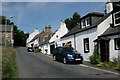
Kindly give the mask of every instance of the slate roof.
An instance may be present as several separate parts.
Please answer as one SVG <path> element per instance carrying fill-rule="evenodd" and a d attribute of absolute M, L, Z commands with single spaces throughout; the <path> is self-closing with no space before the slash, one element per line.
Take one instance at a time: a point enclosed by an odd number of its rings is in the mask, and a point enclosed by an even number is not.
<path fill-rule="evenodd" d="M 0 32 L 5 32 L 5 26 L 6 25 L 0 25 Z M 7 32 L 11 32 L 12 25 L 7 25 L 7 31 L 6 29 Z"/>
<path fill-rule="evenodd" d="M 111 15 L 112 11 L 111 13 L 107 14 L 104 16 L 99 20 L 95 23 L 88 27 L 80 29 L 80 24 L 79 24 L 70 31 L 65 35 L 61 38 L 63 38 L 68 36 L 73 35 L 77 33 L 91 29 L 97 27 L 97 25 L 98 25 Z M 97 15 L 98 14 L 103 15 L 100 13 L 93 12 L 94 16 L 96 14 Z M 89 13 L 86 15 L 91 15 L 93 13 Z"/>
<path fill-rule="evenodd" d="M 109 27 L 101 36 L 101 37 L 104 36 L 109 36 L 113 35 L 120 34 L 120 25 L 116 27 Z"/>

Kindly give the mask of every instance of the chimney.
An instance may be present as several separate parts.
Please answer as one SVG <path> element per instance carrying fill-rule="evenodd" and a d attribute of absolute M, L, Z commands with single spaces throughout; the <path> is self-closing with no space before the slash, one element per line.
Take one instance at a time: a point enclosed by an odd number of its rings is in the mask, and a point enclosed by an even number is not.
<path fill-rule="evenodd" d="M 107 14 L 111 12 L 112 10 L 113 12 L 113 0 L 107 0 L 106 7 L 106 12 Z"/>
<path fill-rule="evenodd" d="M 47 28 L 47 24 L 45 28 L 46 32 L 51 32 L 51 26 L 50 24 Z"/>
<path fill-rule="evenodd" d="M 35 30 L 35 32 L 39 32 L 37 27 Z"/>

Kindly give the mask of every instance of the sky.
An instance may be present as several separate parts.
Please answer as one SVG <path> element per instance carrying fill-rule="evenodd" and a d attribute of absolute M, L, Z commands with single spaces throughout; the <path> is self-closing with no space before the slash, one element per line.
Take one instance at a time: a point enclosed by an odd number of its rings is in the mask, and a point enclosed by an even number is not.
<path fill-rule="evenodd" d="M 52 29 L 52 31 L 53 31 L 57 30 L 60 26 L 61 22 L 61 18 L 64 22 L 65 19 L 72 17 L 72 16 L 76 11 L 81 17 L 89 13 L 90 12 L 99 12 L 104 13 L 106 2 L 2 2 L 2 14 L 3 16 L 7 16 L 8 18 L 9 19 L 13 22 L 18 26 L 18 30 L 19 29 L 25 32 L 25 33 L 29 33 L 33 32 L 35 28 L 38 28 L 40 33 L 44 28 L 45 31 L 45 25 L 51 25 Z M 13 16 L 15 17 L 10 19 L 9 16 Z"/>

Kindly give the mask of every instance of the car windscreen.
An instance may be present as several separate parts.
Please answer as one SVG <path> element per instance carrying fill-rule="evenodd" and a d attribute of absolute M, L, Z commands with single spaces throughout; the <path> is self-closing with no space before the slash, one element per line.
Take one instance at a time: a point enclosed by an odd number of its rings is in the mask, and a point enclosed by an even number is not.
<path fill-rule="evenodd" d="M 64 51 L 69 52 L 76 52 L 78 51 L 71 47 L 67 47 L 63 49 Z"/>

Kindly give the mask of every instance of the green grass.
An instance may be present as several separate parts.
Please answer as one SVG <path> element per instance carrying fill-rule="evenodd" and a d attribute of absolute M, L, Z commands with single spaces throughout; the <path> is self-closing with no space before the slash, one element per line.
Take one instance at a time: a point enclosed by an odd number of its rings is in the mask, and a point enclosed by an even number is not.
<path fill-rule="evenodd" d="M 5 79 L 5 78 L 13 80 L 13 78 L 16 79 L 18 78 L 18 75 L 16 63 L 16 50 L 11 47 L 6 47 L 8 48 L 2 47 L 2 78 Z"/>

